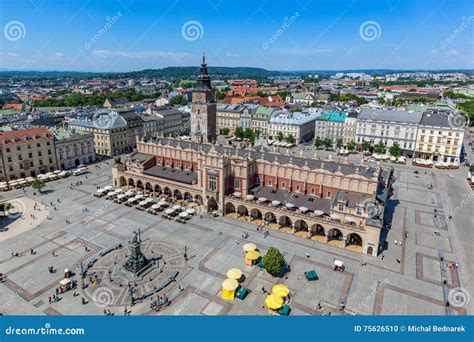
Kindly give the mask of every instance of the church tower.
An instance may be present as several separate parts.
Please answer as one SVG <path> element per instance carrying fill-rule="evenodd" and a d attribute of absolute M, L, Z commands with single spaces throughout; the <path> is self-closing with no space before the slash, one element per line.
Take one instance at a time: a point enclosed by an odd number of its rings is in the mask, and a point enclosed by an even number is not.
<path fill-rule="evenodd" d="M 203 55 L 200 69 L 200 73 L 197 77 L 197 85 L 192 95 L 190 125 L 191 123 L 191 138 L 197 142 L 213 142 L 216 137 L 216 113 L 215 92 L 211 85 L 211 80 L 208 74 L 207 66 L 204 53 Z"/>

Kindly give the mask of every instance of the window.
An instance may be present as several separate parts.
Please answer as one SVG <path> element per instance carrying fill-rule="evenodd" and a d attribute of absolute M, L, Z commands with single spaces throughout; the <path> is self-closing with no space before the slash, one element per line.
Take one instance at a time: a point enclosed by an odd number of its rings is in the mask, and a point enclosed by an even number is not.
<path fill-rule="evenodd" d="M 327 199 L 331 199 L 331 192 L 327 192 L 326 197 Z"/>
<path fill-rule="evenodd" d="M 344 205 L 343 204 L 339 204 L 338 208 L 340 212 L 341 211 L 344 211 Z"/>
<path fill-rule="evenodd" d="M 361 216 L 362 214 L 362 210 L 359 206 L 357 209 L 357 215 Z"/>
<path fill-rule="evenodd" d="M 272 186 L 272 180 L 268 180 L 268 186 Z"/>
<path fill-rule="evenodd" d="M 300 187 L 298 184 L 296 187 L 296 192 L 300 192 Z"/>
<path fill-rule="evenodd" d="M 285 182 L 282 182 L 281 184 L 281 188 L 284 189 L 286 188 L 286 186 Z"/>
<path fill-rule="evenodd" d="M 208 183 L 208 189 L 211 191 L 216 191 L 217 185 L 217 180 L 216 176 L 209 176 Z"/>
<path fill-rule="evenodd" d="M 236 189 L 240 189 L 240 181 L 239 179 L 235 179 L 234 182 L 234 188 Z"/>

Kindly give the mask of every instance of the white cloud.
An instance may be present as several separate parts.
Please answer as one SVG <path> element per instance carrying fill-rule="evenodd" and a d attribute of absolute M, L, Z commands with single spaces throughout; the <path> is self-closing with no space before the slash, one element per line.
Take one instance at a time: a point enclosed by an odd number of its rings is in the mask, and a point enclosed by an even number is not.
<path fill-rule="evenodd" d="M 116 57 L 129 58 L 139 59 L 160 58 L 169 58 L 178 59 L 185 58 L 191 56 L 191 54 L 186 52 L 161 51 L 122 51 L 100 50 L 94 50 L 93 53 L 94 56 L 100 58 L 112 57 L 112 56 Z"/>

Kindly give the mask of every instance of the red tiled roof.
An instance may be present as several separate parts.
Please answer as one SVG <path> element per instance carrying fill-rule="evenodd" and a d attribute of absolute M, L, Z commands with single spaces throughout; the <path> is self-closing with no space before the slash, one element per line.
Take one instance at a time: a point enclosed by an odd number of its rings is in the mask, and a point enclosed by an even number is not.
<path fill-rule="evenodd" d="M 8 104 L 4 104 L 3 109 L 9 109 L 22 110 L 22 104 L 20 103 L 6 103 Z"/>
<path fill-rule="evenodd" d="M 35 127 L 35 128 L 13 131 L 8 131 L 0 133 L 0 145 L 14 144 L 27 142 L 30 141 L 40 140 L 45 139 L 53 137 L 46 127 Z"/>

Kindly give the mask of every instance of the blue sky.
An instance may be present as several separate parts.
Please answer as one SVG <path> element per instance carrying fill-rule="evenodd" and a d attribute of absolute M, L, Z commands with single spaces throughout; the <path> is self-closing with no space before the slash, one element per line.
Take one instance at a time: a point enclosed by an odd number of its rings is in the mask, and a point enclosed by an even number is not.
<path fill-rule="evenodd" d="M 474 2 L 463 0 L 428 0 L 420 1 L 398 0 L 298 0 L 294 1 L 202 0 L 101 0 L 54 1 L 50 0 L 1 0 L 0 5 L 0 22 L 3 33 L 0 38 L 0 69 L 31 70 L 129 71 L 170 66 L 198 65 L 201 52 L 206 51 L 209 64 L 215 66 L 254 66 L 272 70 L 363 69 L 435 69 L 474 68 Z"/>

